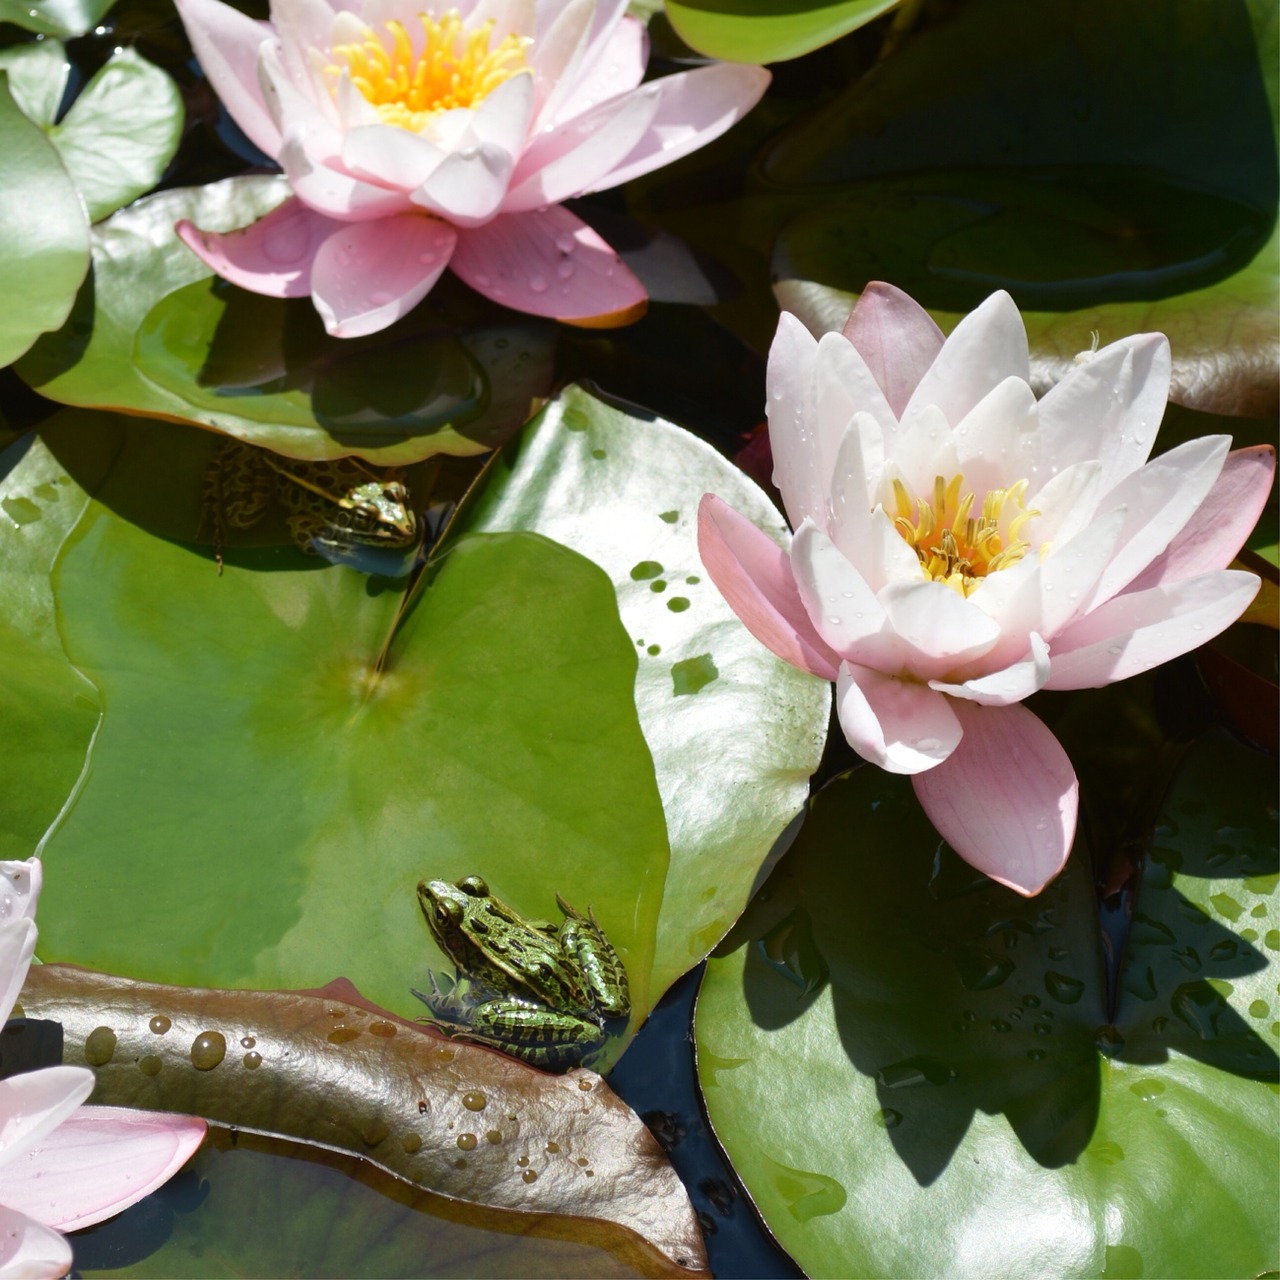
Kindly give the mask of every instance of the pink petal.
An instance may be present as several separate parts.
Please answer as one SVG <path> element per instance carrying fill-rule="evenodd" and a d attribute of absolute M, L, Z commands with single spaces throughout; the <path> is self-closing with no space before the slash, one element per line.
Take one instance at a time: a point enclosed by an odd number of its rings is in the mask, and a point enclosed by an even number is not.
<path fill-rule="evenodd" d="M 588 45 L 582 64 L 583 69 L 558 107 L 555 120 L 562 124 L 607 99 L 629 91 L 639 85 L 643 78 L 649 51 L 647 29 L 640 21 L 623 15 L 604 43 L 595 51 Z"/>
<path fill-rule="evenodd" d="M 30 917 L 9 918 L 0 923 L 0 973 L 3 977 L 3 983 L 0 987 L 0 1025 L 9 1018 L 24 983 L 33 956 L 38 931 L 34 922 Z"/>
<path fill-rule="evenodd" d="M 311 276 L 312 300 L 329 333 L 336 337 L 356 337 L 382 330 L 412 309 L 427 293 L 449 263 L 457 233 L 448 223 L 423 215 L 405 214 L 370 222 L 342 224 L 319 246 Z"/>
<path fill-rule="evenodd" d="M 7 1165 L 37 1145 L 72 1113 L 90 1094 L 94 1086 L 94 1074 L 85 1067 L 58 1065 L 9 1077 L 0 1081 L 0 1165 Z"/>
<path fill-rule="evenodd" d="M 71 1268 L 73 1259 L 72 1250 L 61 1234 L 22 1214 L 0 1204 L 0 1277 L 64 1277 Z"/>
<path fill-rule="evenodd" d="M 644 134 L 622 162 L 594 182 L 590 190 L 609 189 L 678 160 L 723 134 L 756 105 L 769 85 L 772 75 L 766 68 L 730 63 L 716 63 L 693 70 L 664 77 L 651 83 L 658 96 L 657 110 Z"/>
<path fill-rule="evenodd" d="M 889 772 L 912 775 L 935 768 L 958 747 L 963 730 L 948 698 L 920 683 L 891 676 L 854 663 L 844 662 L 840 668 L 836 690 L 837 716 L 848 741 L 860 755 Z"/>
<path fill-rule="evenodd" d="M 1171 367 L 1169 343 L 1161 333 L 1129 336 L 1101 350 L 1071 368 L 1064 378 L 1046 393 L 1040 403 L 1040 445 L 1042 469 L 1063 467 L 1096 458 L 1103 463 L 1103 493 L 1145 463 L 1154 442 L 1167 400 Z"/>
<path fill-rule="evenodd" d="M 603 176 L 632 152 L 650 124 L 659 105 L 658 83 L 652 83 L 605 102 L 568 122 L 535 136 L 515 167 L 510 186 L 502 205 L 504 212 L 513 213 L 542 208 L 596 188 Z"/>
<path fill-rule="evenodd" d="M 228 233 L 205 232 L 184 219 L 176 225 L 177 236 L 219 276 L 252 292 L 278 298 L 305 297 L 311 293 L 311 272 L 320 244 L 343 225 L 310 210 L 294 197 L 246 228 Z"/>
<path fill-rule="evenodd" d="M 263 44 L 273 38 L 270 26 L 251 19 L 219 0 L 176 0 L 178 11 L 203 72 L 216 93 L 247 137 L 267 155 L 277 157 L 281 143 L 281 135 L 266 106 L 258 80 L 258 51 Z"/>
<path fill-rule="evenodd" d="M 755 525 L 714 495 L 704 495 L 698 513 L 698 549 L 704 565 L 717 588 L 753 636 L 789 664 L 827 680 L 835 680 L 841 660 L 816 632 L 800 599 L 788 555 Z"/>
<path fill-rule="evenodd" d="M 1068 756 L 1049 729 L 1024 706 L 986 707 L 956 700 L 951 705 L 963 728 L 962 742 L 944 763 L 911 779 L 919 801 L 936 829 L 960 856 L 984 874 L 1024 896 L 1034 896 L 1062 870 L 1074 840 L 1078 803 L 1078 783 Z"/>
<path fill-rule="evenodd" d="M 1252 572 L 1223 570 L 1116 596 L 1064 630 L 1052 641 L 1049 689 L 1073 689 L 1103 686 L 1150 669 L 1206 643 L 1237 619 L 1256 595 L 1261 582 Z"/>
<path fill-rule="evenodd" d="M 1032 633 L 1029 638 L 1030 652 L 1026 658 L 991 674 L 956 683 L 929 681 L 929 687 L 939 692 L 984 706 L 1003 706 L 1022 701 L 1044 686 L 1050 673 L 1049 648 L 1038 634 Z"/>
<path fill-rule="evenodd" d="M 183 1166 L 199 1146 L 208 1128 L 204 1120 L 184 1115 L 137 1111 L 114 1107 L 84 1106 L 68 1118 L 22 1161 L 0 1169 L 0 1203 L 61 1231 L 71 1231 L 90 1226 L 124 1210 L 169 1180 Z"/>
<path fill-rule="evenodd" d="M 43 874 L 42 863 L 38 856 L 26 860 L 0 861 L 0 921 L 16 918 L 33 919 L 42 885 Z"/>
<path fill-rule="evenodd" d="M 974 311 L 963 317 L 945 340 L 937 356 L 916 387 L 900 417 L 905 429 L 924 409 L 936 404 L 951 425 L 958 424 L 984 396 L 1009 376 L 1029 382 L 1029 359 L 1026 335 L 1020 313 L 1007 292 L 1000 291 L 990 296 Z"/>
<path fill-rule="evenodd" d="M 499 303 L 532 314 L 546 316 L 581 327 L 606 328 L 629 324 L 644 313 L 648 299 L 643 287 L 612 250 L 590 227 L 559 205 L 519 215 L 500 215 L 484 226 L 460 230 L 451 268 L 473 289 Z"/>
<path fill-rule="evenodd" d="M 894 415 L 900 419 L 913 392 L 941 349 L 945 337 L 927 311 L 901 290 L 889 284 L 876 281 L 866 285 L 844 327 L 843 334 L 855 347 L 875 377 Z"/>
<path fill-rule="evenodd" d="M 1229 452 L 1214 486 L 1187 523 L 1169 545 L 1127 588 L 1130 593 L 1161 584 L 1189 578 L 1227 565 L 1236 555 L 1255 526 L 1266 504 L 1272 485 L 1276 462 L 1276 451 L 1271 445 L 1260 445 Z"/>

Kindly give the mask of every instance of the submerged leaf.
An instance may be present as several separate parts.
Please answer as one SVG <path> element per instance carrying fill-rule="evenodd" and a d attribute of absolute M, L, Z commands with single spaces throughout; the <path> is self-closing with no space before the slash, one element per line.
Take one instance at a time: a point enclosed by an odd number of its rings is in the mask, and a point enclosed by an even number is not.
<path fill-rule="evenodd" d="M 598 1075 L 582 1068 L 554 1077 L 482 1047 L 441 1038 L 364 1000 L 346 979 L 314 992 L 221 991 L 158 986 L 60 965 L 33 966 L 20 998 L 25 1016 L 62 1023 L 65 1062 L 92 1066 L 98 1078 L 93 1103 L 185 1112 L 222 1124 L 352 1153 L 409 1182 L 461 1200 L 519 1212 L 591 1219 L 589 1234 L 599 1238 L 612 1226 L 637 1233 L 666 1257 L 674 1273 L 704 1271 L 706 1261 L 699 1229 L 685 1190 L 653 1136 Z"/>

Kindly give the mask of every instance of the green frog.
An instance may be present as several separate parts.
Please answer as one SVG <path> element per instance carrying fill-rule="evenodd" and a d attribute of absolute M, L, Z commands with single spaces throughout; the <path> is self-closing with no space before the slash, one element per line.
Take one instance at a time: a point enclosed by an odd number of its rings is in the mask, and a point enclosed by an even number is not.
<path fill-rule="evenodd" d="M 610 1031 L 626 1021 L 631 1011 L 626 969 L 589 909 L 585 918 L 557 895 L 556 902 L 564 918 L 561 924 L 524 918 L 490 892 L 484 879 L 471 875 L 453 884 L 440 880 L 422 881 L 417 888 L 419 903 L 433 937 L 458 968 L 458 981 L 441 989 L 435 974 L 429 972 L 430 993 L 412 992 L 430 1008 L 433 1021 L 449 1034 L 491 1046 L 538 1067 L 558 1070 L 581 1063 L 604 1047 Z"/>
<path fill-rule="evenodd" d="M 215 451 L 204 478 L 203 506 L 205 517 L 211 521 L 219 573 L 226 530 L 246 530 L 261 520 L 273 502 L 284 510 L 291 535 L 298 546 L 307 553 L 342 559 L 355 547 L 408 548 L 416 544 L 420 532 L 399 468 L 373 470 L 354 457 L 308 462 L 286 458 L 235 439 L 225 439 Z"/>

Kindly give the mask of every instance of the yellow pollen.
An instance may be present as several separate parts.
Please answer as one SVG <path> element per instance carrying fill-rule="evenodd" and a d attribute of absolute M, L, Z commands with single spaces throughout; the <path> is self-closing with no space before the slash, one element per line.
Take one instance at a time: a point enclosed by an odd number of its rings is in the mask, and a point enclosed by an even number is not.
<path fill-rule="evenodd" d="M 327 69 L 335 84 L 345 70 L 364 98 L 373 105 L 384 122 L 420 133 L 437 113 L 476 106 L 499 85 L 519 74 L 531 74 L 524 58 L 529 39 L 510 34 L 491 49 L 493 19 L 473 29 L 465 29 L 457 10 L 449 10 L 438 18 L 424 12 L 417 15 L 425 34 L 421 52 L 415 51 L 410 35 L 397 19 L 384 24 L 390 40 L 366 25 L 361 42 L 333 46 L 332 53 L 337 60 Z"/>
<path fill-rule="evenodd" d="M 1023 505 L 1029 483 L 1021 479 L 1009 488 L 990 490 L 982 500 L 980 513 L 974 515 L 975 493 L 964 490 L 963 475 L 956 475 L 949 481 L 935 476 L 932 501 L 917 499 L 913 518 L 911 498 L 901 480 L 892 481 L 896 510 L 895 527 L 915 552 L 927 575 L 967 597 L 987 575 L 1020 562 L 1030 547 L 1018 535 L 1027 520 L 1041 513 Z"/>

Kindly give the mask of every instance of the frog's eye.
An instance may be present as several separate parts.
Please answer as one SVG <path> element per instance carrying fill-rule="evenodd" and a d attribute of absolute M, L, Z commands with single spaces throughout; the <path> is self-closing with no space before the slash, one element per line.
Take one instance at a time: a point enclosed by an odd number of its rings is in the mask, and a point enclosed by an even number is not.
<path fill-rule="evenodd" d="M 457 888 L 471 896 L 478 897 L 489 897 L 489 890 L 486 881 L 478 876 L 469 876 L 457 883 Z"/>
<path fill-rule="evenodd" d="M 464 910 L 461 904 L 449 898 L 441 898 L 436 900 L 435 905 L 437 920 L 442 925 L 459 925 L 464 917 Z"/>

